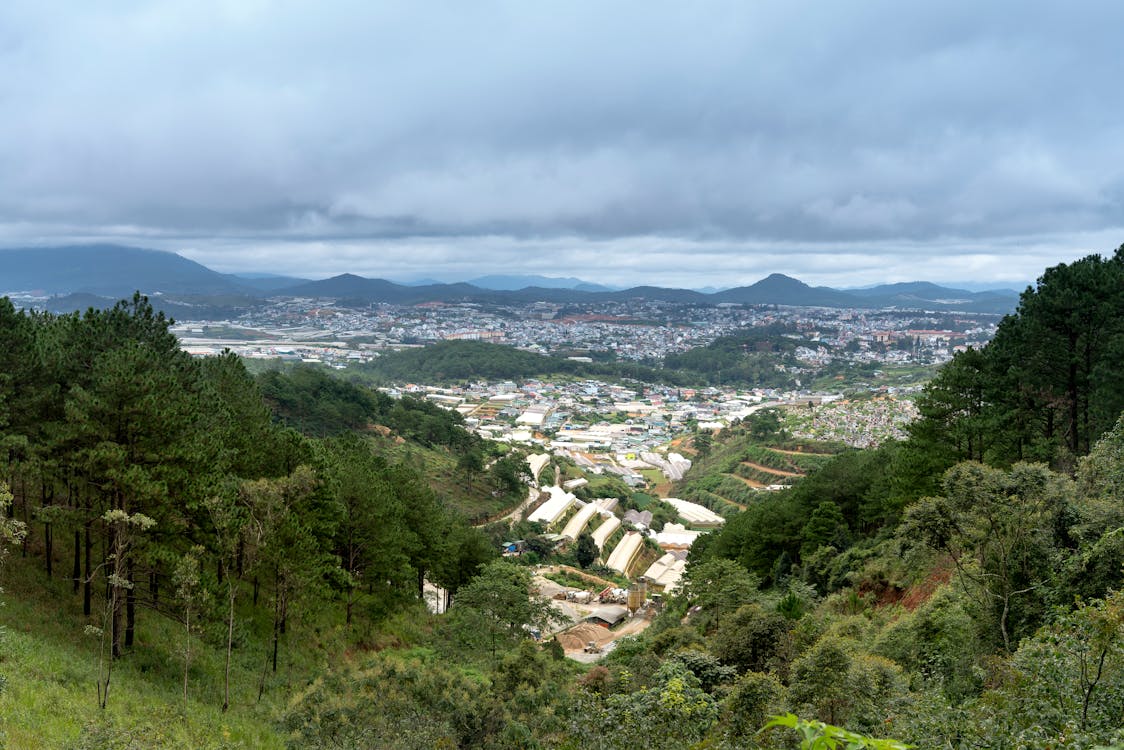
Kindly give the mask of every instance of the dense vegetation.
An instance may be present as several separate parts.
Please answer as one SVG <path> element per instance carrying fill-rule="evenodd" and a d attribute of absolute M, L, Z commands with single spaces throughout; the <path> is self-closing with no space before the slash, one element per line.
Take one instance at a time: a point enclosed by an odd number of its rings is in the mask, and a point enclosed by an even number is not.
<path fill-rule="evenodd" d="M 484 534 L 461 521 L 410 461 L 401 461 L 384 443 L 446 453 L 455 462 L 487 447 L 428 421 L 441 415 L 409 402 L 395 403 L 304 371 L 263 377 L 261 390 L 232 357 L 195 361 L 178 352 L 162 320 L 141 300 L 84 316 L 26 316 L 0 305 L 0 344 L 7 353 L 0 388 L 5 480 L 14 490 L 0 544 L 22 551 L 3 562 L 16 622 L 0 652 L 0 731 L 24 745 L 51 710 L 40 694 L 69 709 L 46 724 L 53 745 L 83 747 L 144 745 L 143 737 L 176 746 L 583 748 L 790 748 L 832 738 L 851 747 L 901 747 L 868 739 L 885 735 L 923 748 L 1119 747 L 1124 703 L 1124 510 L 1124 403 L 1114 367 L 1124 342 L 1120 252 L 1049 269 L 987 347 L 960 355 L 927 389 L 909 439 L 868 451 L 827 450 L 786 441 L 780 420 L 766 411 L 711 438 L 695 437 L 696 466 L 678 489 L 722 497 L 744 478 L 739 468 L 807 475 L 785 491 L 740 493 L 725 528 L 695 543 L 682 586 L 640 636 L 623 640 L 600 664 L 588 668 L 563 659 L 557 644 L 536 644 L 529 633 L 551 626 L 552 611 L 532 596 L 529 570 L 494 557 Z M 430 617 L 417 605 L 423 576 L 456 592 L 448 614 Z M 169 706 L 183 699 L 183 724 L 139 716 L 135 705 Z M 504 455 L 494 491 L 521 490 L 516 456 Z M 86 628 L 94 635 L 68 644 L 60 631 Z M 492 470 L 465 460 L 465 474 Z M 391 423 L 411 439 L 383 435 Z M 87 684 L 84 697 L 60 682 Z"/>
<path fill-rule="evenodd" d="M 708 385 L 753 385 L 759 387 L 784 387 L 793 385 L 792 377 L 777 369 L 778 363 L 793 364 L 792 353 L 801 341 L 786 336 L 796 330 L 780 323 L 768 326 L 719 338 L 705 346 L 693 348 L 682 353 L 669 355 L 664 358 L 663 365 L 665 371 L 680 372 L 686 377 L 693 377 Z"/>
<path fill-rule="evenodd" d="M 655 382 L 662 377 L 658 370 L 650 366 L 624 362 L 587 363 L 556 356 L 546 356 L 502 345 L 470 341 L 444 341 L 421 348 L 388 353 L 366 365 L 353 368 L 365 376 L 379 382 L 421 382 L 434 384 L 480 380 L 526 379 L 555 376 L 615 379 L 626 378 Z"/>
<path fill-rule="evenodd" d="M 317 440 L 277 422 L 258 386 L 233 354 L 196 361 L 181 351 L 164 318 L 138 297 L 107 310 L 60 316 L 18 314 L 7 299 L 0 300 L 0 345 L 6 353 L 0 385 L 1 475 L 15 497 L 5 510 L 23 528 L 22 550 L 39 558 L 46 583 L 64 577 L 73 600 L 60 602 L 57 617 L 96 634 L 102 658 L 96 679 L 98 704 L 113 705 L 115 662 L 132 658 L 145 617 L 182 619 L 189 642 L 201 626 L 230 662 L 234 649 L 262 648 L 258 697 L 275 687 L 293 623 L 344 624 L 357 639 L 384 618 L 421 599 L 423 579 L 454 591 L 496 553 L 486 539 L 436 494 L 412 467 L 376 455 L 377 441 L 350 432 Z M 380 418 L 423 445 L 467 454 L 481 448 L 448 414 L 418 401 L 394 402 L 313 372 L 301 370 L 263 379 L 280 416 L 316 433 L 327 432 L 334 420 L 355 428 Z M 523 497 L 506 475 L 514 458 L 499 461 L 489 495 Z M 483 474 L 479 456 L 466 464 L 465 473 Z M 218 698 L 225 709 L 232 687 L 226 679 Z"/>
<path fill-rule="evenodd" d="M 628 379 L 679 386 L 732 385 L 778 387 L 790 385 L 792 377 L 776 369 L 777 363 L 791 362 L 791 352 L 797 343 L 772 330 L 722 338 L 705 347 L 698 347 L 677 355 L 670 355 L 662 362 L 637 363 L 618 360 L 610 361 L 581 362 L 558 356 L 545 356 L 502 345 L 468 341 L 440 342 L 421 348 L 388 353 L 368 364 L 351 368 L 366 378 L 382 383 L 424 382 L 438 384 L 470 381 L 558 377 L 591 378 L 613 380 Z"/>

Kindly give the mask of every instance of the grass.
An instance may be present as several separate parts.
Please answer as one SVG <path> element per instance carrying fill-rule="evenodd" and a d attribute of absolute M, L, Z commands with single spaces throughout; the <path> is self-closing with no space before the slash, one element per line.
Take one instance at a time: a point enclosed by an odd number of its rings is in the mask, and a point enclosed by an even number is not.
<path fill-rule="evenodd" d="M 487 471 L 470 476 L 457 468 L 457 457 L 444 448 L 427 448 L 414 443 L 399 443 L 393 438 L 370 436 L 376 451 L 390 462 L 404 464 L 412 468 L 427 481 L 436 494 L 465 517 L 476 522 L 504 513 L 523 499 L 526 493 L 522 493 L 517 497 L 494 496 Z"/>
<path fill-rule="evenodd" d="M 0 748 L 19 750 L 26 748 L 284 748 L 284 738 L 278 722 L 292 695 L 303 689 L 315 675 L 343 661 L 348 641 L 357 636 L 343 630 L 341 612 L 326 608 L 293 617 L 281 647 L 277 673 L 265 671 L 265 690 L 259 702 L 258 689 L 266 661 L 269 623 L 260 611 L 255 620 L 247 605 L 238 615 L 232 665 L 230 711 L 222 713 L 225 626 L 217 621 L 191 639 L 193 653 L 189 681 L 189 700 L 184 702 L 182 645 L 186 638 L 181 624 L 145 608 L 138 612 L 135 646 L 114 664 L 107 708 L 98 708 L 97 684 L 99 638 L 85 634 L 80 597 L 71 594 L 69 581 L 47 580 L 36 558 L 21 560 L 12 554 L 5 563 L 0 626 Z"/>
<path fill-rule="evenodd" d="M 564 587 L 586 590 L 594 589 L 594 584 L 588 580 L 564 571 L 546 573 L 544 577 Z"/>

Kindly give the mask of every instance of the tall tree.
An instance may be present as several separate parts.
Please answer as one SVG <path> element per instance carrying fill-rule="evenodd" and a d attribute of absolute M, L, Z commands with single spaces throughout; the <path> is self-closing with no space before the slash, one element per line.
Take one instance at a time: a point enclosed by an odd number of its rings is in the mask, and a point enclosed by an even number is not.
<path fill-rule="evenodd" d="M 500 560 L 487 565 L 479 575 L 459 590 L 452 608 L 458 632 L 475 645 L 486 646 L 494 662 L 498 646 L 529 637 L 528 628 L 543 629 L 560 619 L 558 613 L 546 603 L 532 596 L 532 580 L 528 569 Z"/>
<path fill-rule="evenodd" d="M 909 508 L 899 532 L 905 539 L 919 542 L 948 555 L 967 589 L 975 594 L 983 610 L 994 613 L 1004 651 L 1011 652 L 1016 637 L 1033 629 L 1039 619 L 1034 607 L 1021 607 L 1019 628 L 1012 632 L 1011 615 L 1018 602 L 1039 590 L 1049 577 L 1057 542 L 1054 534 L 1059 516 L 1072 494 L 1071 482 L 1040 465 L 1016 464 L 1009 472 L 968 461 L 950 469 L 945 476 L 943 496 L 925 498 Z"/>

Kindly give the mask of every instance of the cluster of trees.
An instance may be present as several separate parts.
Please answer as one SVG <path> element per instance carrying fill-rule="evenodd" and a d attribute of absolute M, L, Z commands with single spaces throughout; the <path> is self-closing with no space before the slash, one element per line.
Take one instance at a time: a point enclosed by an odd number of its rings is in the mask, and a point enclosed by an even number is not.
<path fill-rule="evenodd" d="M 197 360 L 181 351 L 165 320 L 139 295 L 112 308 L 65 315 L 19 313 L 5 297 L 0 308 L 0 481 L 12 488 L 13 500 L 2 508 L 28 532 L 19 539 L 24 553 L 40 554 L 46 577 L 68 577 L 81 610 L 66 615 L 102 634 L 110 665 L 133 649 L 137 622 L 146 613 L 224 621 L 228 662 L 240 617 L 261 615 L 269 622 L 268 666 L 276 672 L 279 647 L 293 613 L 333 608 L 348 624 L 357 613 L 370 623 L 421 597 L 423 579 L 455 591 L 495 554 L 485 537 L 448 508 L 414 470 L 377 456 L 368 440 L 353 431 L 313 438 L 275 419 L 260 388 L 233 354 Z M 265 376 L 269 397 L 284 417 L 315 433 L 339 433 L 338 425 L 361 428 L 376 420 L 395 425 L 418 440 L 466 451 L 475 445 L 448 414 L 421 402 L 397 403 L 310 371 Z M 99 681 L 99 701 L 107 701 L 112 672 L 108 666 Z"/>
<path fill-rule="evenodd" d="M 792 384 L 791 376 L 777 369 L 778 362 L 793 363 L 791 355 L 797 342 L 783 336 L 780 328 L 770 327 L 760 332 L 721 338 L 708 345 L 665 357 L 663 361 L 629 362 L 616 360 L 587 363 L 568 359 L 564 356 L 544 356 L 501 345 L 469 341 L 440 342 L 421 348 L 389 353 L 368 364 L 353 369 L 364 377 L 380 382 L 413 382 L 439 383 L 563 376 L 614 380 L 625 379 L 661 383 L 674 386 L 749 385 L 782 387 Z"/>
<path fill-rule="evenodd" d="M 735 335 L 720 337 L 706 346 L 693 348 L 681 353 L 669 354 L 663 359 L 663 368 L 668 371 L 678 371 L 708 385 L 737 385 L 752 384 L 758 387 L 787 387 L 793 384 L 792 376 L 776 368 L 777 363 L 795 364 L 792 354 L 799 342 L 784 335 L 796 332 L 796 328 L 778 323 Z M 808 341 L 805 345 L 816 346 Z"/>
<path fill-rule="evenodd" d="M 1084 455 L 1124 410 L 1124 374 L 1119 365 L 1124 354 L 1124 246 L 1108 258 L 1096 255 L 1050 268 L 1021 297 L 1017 311 L 1002 321 L 993 340 L 984 349 L 971 349 L 956 356 L 931 383 L 919 405 L 923 417 L 913 431 L 913 441 L 924 446 L 934 467 L 945 468 L 962 459 L 1004 464 L 1020 460 L 1045 462 L 1064 471 L 1073 471 L 1075 458 Z"/>
<path fill-rule="evenodd" d="M 442 383 L 478 380 L 524 379 L 553 376 L 566 376 L 609 379 L 630 378 L 652 383 L 661 379 L 661 373 L 654 367 L 635 363 L 617 362 L 582 363 L 559 356 L 545 356 L 520 350 L 510 346 L 470 341 L 443 341 L 421 348 L 389 353 L 355 370 L 360 373 L 379 382 L 411 382 Z"/>
<path fill-rule="evenodd" d="M 283 423 L 311 436 L 328 436 L 361 429 L 377 424 L 388 428 L 398 435 L 429 447 L 445 447 L 459 454 L 482 451 L 482 439 L 464 429 L 464 419 L 459 413 L 442 408 L 428 401 L 407 395 L 397 399 L 330 374 L 322 367 L 300 365 L 284 370 L 266 370 L 257 379 L 262 395 L 274 413 Z"/>
<path fill-rule="evenodd" d="M 988 747 L 1108 742 L 1116 737 L 1120 690 L 1124 685 L 1124 622 L 1121 618 L 1120 479 L 1124 470 L 1124 398 L 1114 366 L 1124 341 L 1124 253 L 1123 249 L 1107 259 L 1096 256 L 1048 270 L 987 347 L 962 353 L 925 389 L 921 418 L 906 441 L 871 450 L 844 452 L 784 493 L 765 495 L 691 550 L 688 600 L 704 606 L 697 632 L 675 636 L 712 655 L 721 665 L 745 668 L 758 708 L 793 710 L 820 720 L 872 732 L 881 721 L 899 737 L 921 746 Z M 707 616 L 706 586 L 720 593 Z M 712 453 L 721 456 L 726 443 L 716 441 Z M 742 592 L 730 583 L 745 575 Z"/>

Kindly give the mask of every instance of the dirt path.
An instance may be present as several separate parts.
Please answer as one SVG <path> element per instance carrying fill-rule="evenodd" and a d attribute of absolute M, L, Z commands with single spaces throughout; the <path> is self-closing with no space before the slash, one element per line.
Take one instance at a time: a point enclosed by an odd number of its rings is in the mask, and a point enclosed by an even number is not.
<path fill-rule="evenodd" d="M 742 461 L 741 464 L 765 473 L 786 477 L 802 477 L 806 475 L 802 473 L 789 472 L 768 467 L 748 461 Z"/>
<path fill-rule="evenodd" d="M 697 455 L 698 451 L 694 446 L 693 440 L 689 441 L 687 438 L 681 437 L 670 440 L 669 448 L 684 452 L 688 452 L 693 456 Z"/>
<path fill-rule="evenodd" d="M 730 473 L 723 474 L 723 475 L 740 481 L 752 488 L 757 489 L 763 489 L 766 485 L 760 482 L 742 477 L 736 474 Z M 730 502 L 727 498 L 723 498 Z"/>
<path fill-rule="evenodd" d="M 540 493 L 537 488 L 531 487 L 528 490 L 528 497 L 509 512 L 497 514 L 493 516 L 486 518 L 483 522 L 478 524 L 477 529 L 497 521 L 507 521 L 512 522 L 520 520 L 521 514 L 536 502 Z"/>
<path fill-rule="evenodd" d="M 564 572 L 575 576 L 602 587 L 608 587 L 619 588 L 620 584 L 588 573 L 572 566 L 564 565 L 552 565 L 540 569 L 540 574 L 560 572 Z"/>
<path fill-rule="evenodd" d="M 797 451 L 781 449 L 779 448 L 769 447 L 767 450 L 787 455 L 798 456 L 817 456 L 828 457 L 834 455 L 829 453 L 822 453 L 807 451 Z"/>

